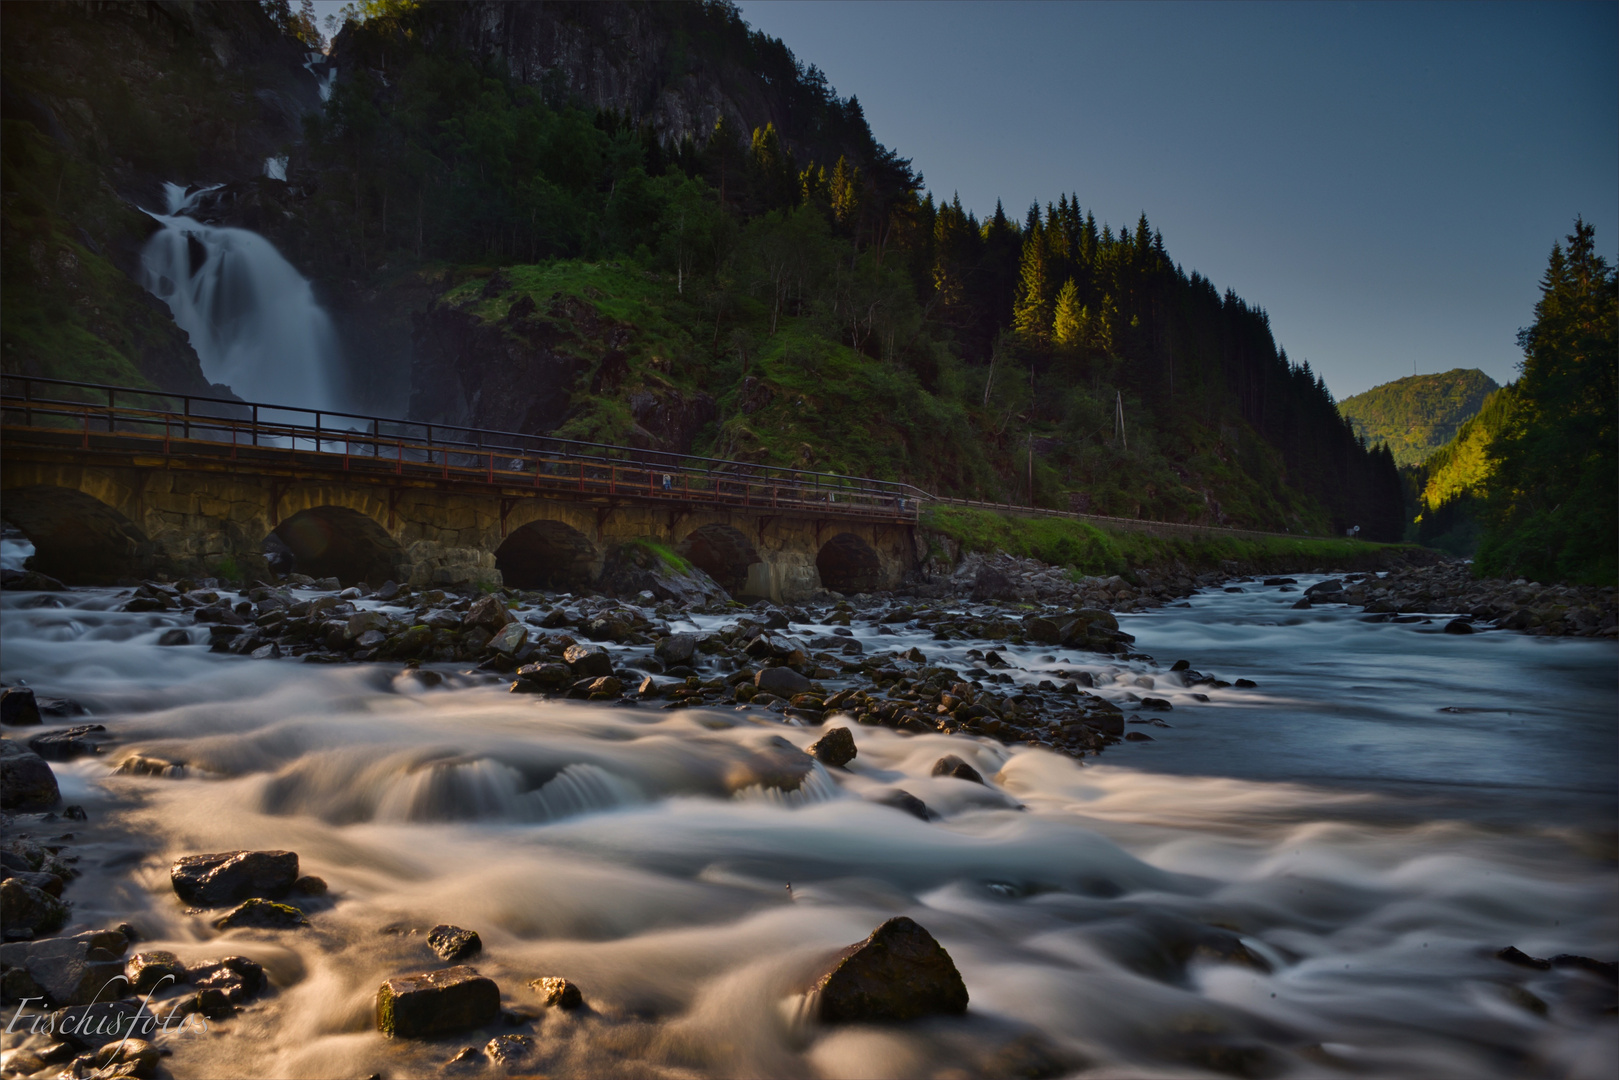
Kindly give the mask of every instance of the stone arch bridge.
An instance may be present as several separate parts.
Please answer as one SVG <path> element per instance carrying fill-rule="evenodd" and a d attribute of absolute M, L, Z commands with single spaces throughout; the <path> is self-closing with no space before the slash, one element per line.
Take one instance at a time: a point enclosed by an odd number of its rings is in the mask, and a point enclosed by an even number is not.
<path fill-rule="evenodd" d="M 563 588 L 589 585 L 616 544 L 638 540 L 657 541 L 706 570 L 735 596 L 787 601 L 827 588 L 846 593 L 893 587 L 918 560 L 916 525 L 922 492 L 900 484 L 552 439 L 7 376 L 0 481 L 0 516 L 35 543 L 31 567 L 71 583 L 106 583 L 155 575 L 213 577 L 232 567 L 250 577 L 266 572 L 266 552 L 289 549 L 302 573 L 376 585 L 388 578 L 418 585 L 491 584 Z"/>

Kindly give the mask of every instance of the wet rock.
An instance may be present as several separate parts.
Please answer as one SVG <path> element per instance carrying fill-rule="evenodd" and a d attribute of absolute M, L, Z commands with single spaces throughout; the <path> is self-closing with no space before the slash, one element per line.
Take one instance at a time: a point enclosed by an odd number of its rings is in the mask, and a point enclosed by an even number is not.
<path fill-rule="evenodd" d="M 158 1028 L 160 1022 L 140 1001 L 104 1000 L 57 1009 L 50 1015 L 50 1023 L 57 1038 L 79 1051 L 95 1051 L 110 1045 L 114 1046 L 136 1035 L 149 1033 Z"/>
<path fill-rule="evenodd" d="M 291 929 L 308 925 L 308 921 L 303 912 L 296 907 L 260 898 L 250 898 L 225 915 L 214 920 L 212 924 L 215 929 L 224 930 L 245 927 L 268 929 Z"/>
<path fill-rule="evenodd" d="M 427 940 L 430 948 L 444 961 L 452 962 L 466 959 L 480 952 L 482 948 L 481 940 L 477 932 L 446 924 L 435 925 L 429 932 Z"/>
<path fill-rule="evenodd" d="M 689 664 L 696 652 L 697 636 L 689 633 L 676 633 L 662 638 L 655 647 L 654 654 L 660 661 L 669 666 Z"/>
<path fill-rule="evenodd" d="M 378 1031 L 389 1037 L 424 1038 L 481 1027 L 497 1021 L 500 1011 L 500 993 L 497 985 L 468 966 L 458 966 L 429 972 L 395 977 L 384 982 L 377 993 L 375 1017 Z"/>
<path fill-rule="evenodd" d="M 971 590 L 971 599 L 979 602 L 1002 599 L 1012 599 L 1016 597 L 1016 586 L 1006 574 L 986 564 L 980 568 Z"/>
<path fill-rule="evenodd" d="M 969 1000 L 967 989 L 949 954 L 924 928 L 902 915 L 885 921 L 866 940 L 846 948 L 811 985 L 815 1014 L 824 1023 L 904 1022 L 935 1014 L 958 1015 L 966 1011 Z"/>
<path fill-rule="evenodd" d="M 1173 706 L 1168 700 L 1156 697 L 1144 696 L 1141 701 L 1141 705 L 1143 709 L 1147 709 L 1165 711 L 1171 710 Z"/>
<path fill-rule="evenodd" d="M 187 969 L 173 952 L 154 950 L 137 953 L 131 956 L 125 966 L 124 971 L 133 993 L 143 995 L 162 987 L 176 985 L 187 981 Z"/>
<path fill-rule="evenodd" d="M 1549 970 L 1551 965 L 1548 960 L 1532 957 L 1512 946 L 1508 946 L 1498 950 L 1495 954 L 1496 958 L 1510 964 L 1535 970 Z"/>
<path fill-rule="evenodd" d="M 1313 604 L 1309 597 L 1302 597 L 1297 601 L 1291 605 L 1291 609 L 1300 610 L 1312 608 Z"/>
<path fill-rule="evenodd" d="M 28 741 L 28 748 L 42 758 L 53 761 L 66 761 L 99 752 L 99 744 L 92 736 L 105 735 L 106 729 L 102 724 L 87 724 L 36 736 Z"/>
<path fill-rule="evenodd" d="M 931 775 L 936 777 L 943 776 L 965 780 L 980 784 L 985 784 L 982 775 L 974 768 L 957 755 L 951 754 L 941 758 L 934 765 L 931 771 Z"/>
<path fill-rule="evenodd" d="M 11 876 L 0 882 L 0 923 L 6 938 L 29 937 L 56 931 L 65 924 L 69 915 L 69 906 L 49 892 L 16 876 Z"/>
<path fill-rule="evenodd" d="M 189 632 L 183 628 L 173 628 L 163 632 L 156 643 L 160 646 L 182 646 L 191 644 Z"/>
<path fill-rule="evenodd" d="M 490 595 L 481 598 L 472 604 L 462 621 L 463 628 L 470 630 L 476 627 L 481 627 L 493 635 L 513 621 L 513 617 L 501 599 L 496 596 Z"/>
<path fill-rule="evenodd" d="M 115 772 L 124 775 L 145 775 L 174 778 L 184 776 L 187 768 L 185 762 L 177 762 L 159 758 L 140 755 L 131 755 L 121 760 Z"/>
<path fill-rule="evenodd" d="M 252 960 L 239 956 L 229 956 L 216 960 L 205 960 L 188 968 L 189 983 L 198 990 L 189 1000 L 189 1009 L 210 1017 L 228 1016 L 234 1009 L 258 996 L 266 985 L 262 966 Z"/>
<path fill-rule="evenodd" d="M 128 943 L 127 938 L 118 930 L 101 930 L 64 937 L 0 945 L 0 983 L 5 1001 L 14 1002 L 30 996 L 40 997 L 51 1007 L 85 1004 L 96 1000 L 123 997 L 127 991 L 123 955 Z"/>
<path fill-rule="evenodd" d="M 1457 618 L 1448 622 L 1443 629 L 1443 633 L 1457 635 L 1467 635 L 1476 633 L 1476 629 L 1471 624 L 1471 620 L 1467 618 Z"/>
<path fill-rule="evenodd" d="M 107 1044 L 75 1061 L 74 1066 L 82 1065 L 89 1070 L 100 1070 L 99 1075 L 110 1077 L 131 1077 L 137 1080 L 147 1080 L 155 1075 L 161 1056 L 158 1047 L 142 1039 L 128 1038 Z"/>
<path fill-rule="evenodd" d="M 42 757 L 7 739 L 0 742 L 0 809 L 19 812 L 35 812 L 52 810 L 60 801 L 60 792 L 54 773 Z"/>
<path fill-rule="evenodd" d="M 515 1065 L 531 1055 L 534 1049 L 533 1038 L 520 1034 L 506 1034 L 491 1039 L 483 1048 L 484 1054 L 494 1065 L 508 1067 Z"/>
<path fill-rule="evenodd" d="M 755 678 L 755 688 L 759 691 L 773 694 L 782 697 L 789 697 L 809 691 L 811 687 L 811 680 L 787 667 L 772 667 L 759 670 Z"/>
<path fill-rule="evenodd" d="M 858 752 L 851 732 L 846 727 L 838 726 L 829 729 L 814 743 L 806 751 L 827 766 L 842 767 L 854 759 Z"/>
<path fill-rule="evenodd" d="M 577 1009 L 583 1005 L 582 994 L 578 986 L 565 978 L 555 977 L 543 977 L 531 980 L 528 984 L 540 997 L 546 1006 L 569 1010 Z"/>
<path fill-rule="evenodd" d="M 1550 966 L 1557 969 L 1582 971 L 1611 983 L 1619 981 L 1619 966 L 1612 962 L 1606 962 L 1575 954 L 1555 954 L 1549 961 Z"/>
<path fill-rule="evenodd" d="M 59 580 L 44 574 L 33 571 L 20 571 L 8 568 L 0 571 L 0 588 L 22 591 L 65 591 L 68 587 Z"/>
<path fill-rule="evenodd" d="M 16 880 L 39 889 L 54 897 L 60 898 L 65 884 L 62 878 L 55 874 L 46 872 L 35 872 L 23 870 L 15 870 L 7 865 L 0 877 Z"/>
<path fill-rule="evenodd" d="M 517 669 L 516 675 L 519 681 L 529 688 L 536 689 L 558 689 L 574 680 L 574 673 L 564 664 L 551 662 L 525 665 Z M 512 689 L 517 691 L 518 687 L 515 682 Z"/>
<path fill-rule="evenodd" d="M 1337 598 L 1337 594 L 1341 594 L 1344 590 L 1344 582 L 1340 579 L 1328 579 L 1310 586 L 1305 591 L 1304 596 L 1314 598 L 1321 598 L 1334 603 Z"/>
<path fill-rule="evenodd" d="M 576 644 L 567 647 L 563 654 L 563 660 L 575 676 L 601 677 L 613 674 L 610 655 L 601 646 Z"/>
<path fill-rule="evenodd" d="M 298 878 L 298 855 L 289 851 L 235 851 L 182 857 L 171 865 L 171 882 L 176 893 L 186 903 L 201 907 L 221 907 L 238 903 L 249 898 L 280 899 L 288 894 Z"/>
<path fill-rule="evenodd" d="M 298 878 L 294 884 L 294 891 L 307 896 L 322 896 L 328 892 L 328 886 L 326 881 L 318 876 L 306 875 Z"/>
<path fill-rule="evenodd" d="M 29 726 L 42 724 L 42 719 L 35 693 L 30 687 L 9 687 L 0 692 L 0 724 L 11 726 Z"/>
<path fill-rule="evenodd" d="M 921 799 L 902 789 L 893 789 L 872 801 L 910 814 L 924 821 L 930 821 L 937 817 Z"/>
<path fill-rule="evenodd" d="M 1237 688 L 1242 689 L 1252 689 L 1257 688 L 1258 684 L 1252 680 L 1244 678 L 1239 678 L 1234 681 L 1233 685 Z"/>
<path fill-rule="evenodd" d="M 1136 742 L 1149 741 L 1155 741 L 1152 737 L 1141 732 L 1137 731 L 1130 731 L 1123 737 L 1128 741 Z"/>
<path fill-rule="evenodd" d="M 514 654 L 525 645 L 528 639 L 528 630 L 523 624 L 513 621 L 501 629 L 490 641 L 488 647 L 496 652 L 508 655 Z"/>

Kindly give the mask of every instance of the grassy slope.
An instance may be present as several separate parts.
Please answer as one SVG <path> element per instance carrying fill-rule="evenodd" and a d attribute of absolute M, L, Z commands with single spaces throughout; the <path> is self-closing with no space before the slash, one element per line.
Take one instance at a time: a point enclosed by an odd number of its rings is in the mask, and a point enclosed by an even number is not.
<path fill-rule="evenodd" d="M 511 286 L 484 297 L 488 270 L 478 270 L 446 292 L 444 300 L 492 323 L 523 295 L 532 297 L 542 318 L 557 294 L 579 300 L 607 319 L 634 328 L 626 352 L 630 375 L 612 392 L 591 392 L 588 372 L 574 389 L 571 412 L 558 435 L 608 442 L 627 442 L 633 425 L 626 400 L 638 390 L 668 388 L 714 396 L 720 417 L 695 440 L 694 453 L 912 482 L 930 491 L 989 499 L 1027 500 L 1025 442 L 1001 431 L 1004 419 L 972 405 L 981 393 L 966 383 L 974 373 L 954 370 L 931 394 L 908 367 L 860 354 L 816 332 L 809 319 L 785 318 L 771 335 L 766 307 L 749 297 L 735 297 L 719 327 L 705 294 L 690 283 L 682 296 L 670 275 L 651 272 L 629 258 L 608 262 L 561 261 L 501 268 Z M 1087 431 L 1109 429 L 1111 411 L 1094 425 L 1049 433 L 1066 439 L 1070 448 L 1055 460 L 1036 459 L 1036 488 L 1041 504 L 1063 507 L 1071 490 L 1085 490 L 1096 513 L 1180 521 L 1210 520 L 1215 502 L 1232 523 L 1305 532 L 1327 531 L 1323 510 L 1285 485 L 1278 453 L 1240 424 L 1217 431 L 1193 418 L 1176 418 L 1156 440 L 1147 428 L 1132 437 L 1128 452 Z M 607 349 L 587 341 L 583 347 L 594 364 Z"/>
<path fill-rule="evenodd" d="M 1297 538 L 1249 539 L 1230 537 L 1167 539 L 1121 530 L 1115 531 L 1074 519 L 1012 517 L 982 510 L 954 507 L 931 508 L 923 519 L 924 528 L 958 541 L 964 551 L 1000 551 L 1070 568 L 1085 575 L 1123 573 L 1142 567 L 1181 564 L 1193 571 L 1218 568 L 1232 560 L 1260 570 L 1296 570 L 1316 566 L 1343 568 L 1379 565 L 1392 555 L 1416 549 L 1409 545 L 1385 545 L 1339 538 Z"/>

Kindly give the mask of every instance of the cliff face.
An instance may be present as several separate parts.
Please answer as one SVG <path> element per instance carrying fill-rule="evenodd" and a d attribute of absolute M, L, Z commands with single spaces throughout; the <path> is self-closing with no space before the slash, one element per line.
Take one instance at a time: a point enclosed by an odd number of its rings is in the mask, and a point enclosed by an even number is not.
<path fill-rule="evenodd" d="M 633 360 L 650 348 L 640 329 L 602 313 L 590 300 L 558 291 L 537 302 L 534 290 L 498 271 L 476 289 L 452 288 L 414 318 L 411 416 L 417 420 L 527 433 L 547 433 L 562 427 L 586 396 L 621 403 L 618 428 L 610 433 L 615 441 L 647 449 L 689 453 L 699 432 L 719 415 L 713 397 L 700 391 L 683 390 Z"/>
<path fill-rule="evenodd" d="M 639 126 L 649 127 L 662 145 L 672 146 L 689 137 L 702 146 L 722 114 L 738 137 L 771 123 L 801 164 L 815 158 L 828 167 L 842 154 L 863 162 L 875 146 L 857 104 L 838 101 L 817 70 L 800 67 L 784 44 L 750 31 L 733 8 L 721 4 L 658 2 L 595 3 L 548 0 L 468 0 L 425 5 L 417 18 L 426 39 L 459 48 L 505 69 L 518 82 L 540 88 L 554 104 L 573 103 L 591 109 L 614 110 Z M 340 73 L 362 67 L 386 71 L 386 46 L 353 34 L 339 34 L 331 53 Z"/>

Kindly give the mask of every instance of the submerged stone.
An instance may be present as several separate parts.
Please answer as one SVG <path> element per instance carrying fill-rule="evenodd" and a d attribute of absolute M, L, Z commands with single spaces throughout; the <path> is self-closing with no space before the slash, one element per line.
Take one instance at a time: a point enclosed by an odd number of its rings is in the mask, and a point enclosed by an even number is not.
<path fill-rule="evenodd" d="M 582 994 L 577 985 L 566 979 L 558 977 L 543 977 L 529 981 L 529 985 L 538 994 L 547 1006 L 570 1010 L 576 1009 L 582 1006 L 583 1002 Z"/>

